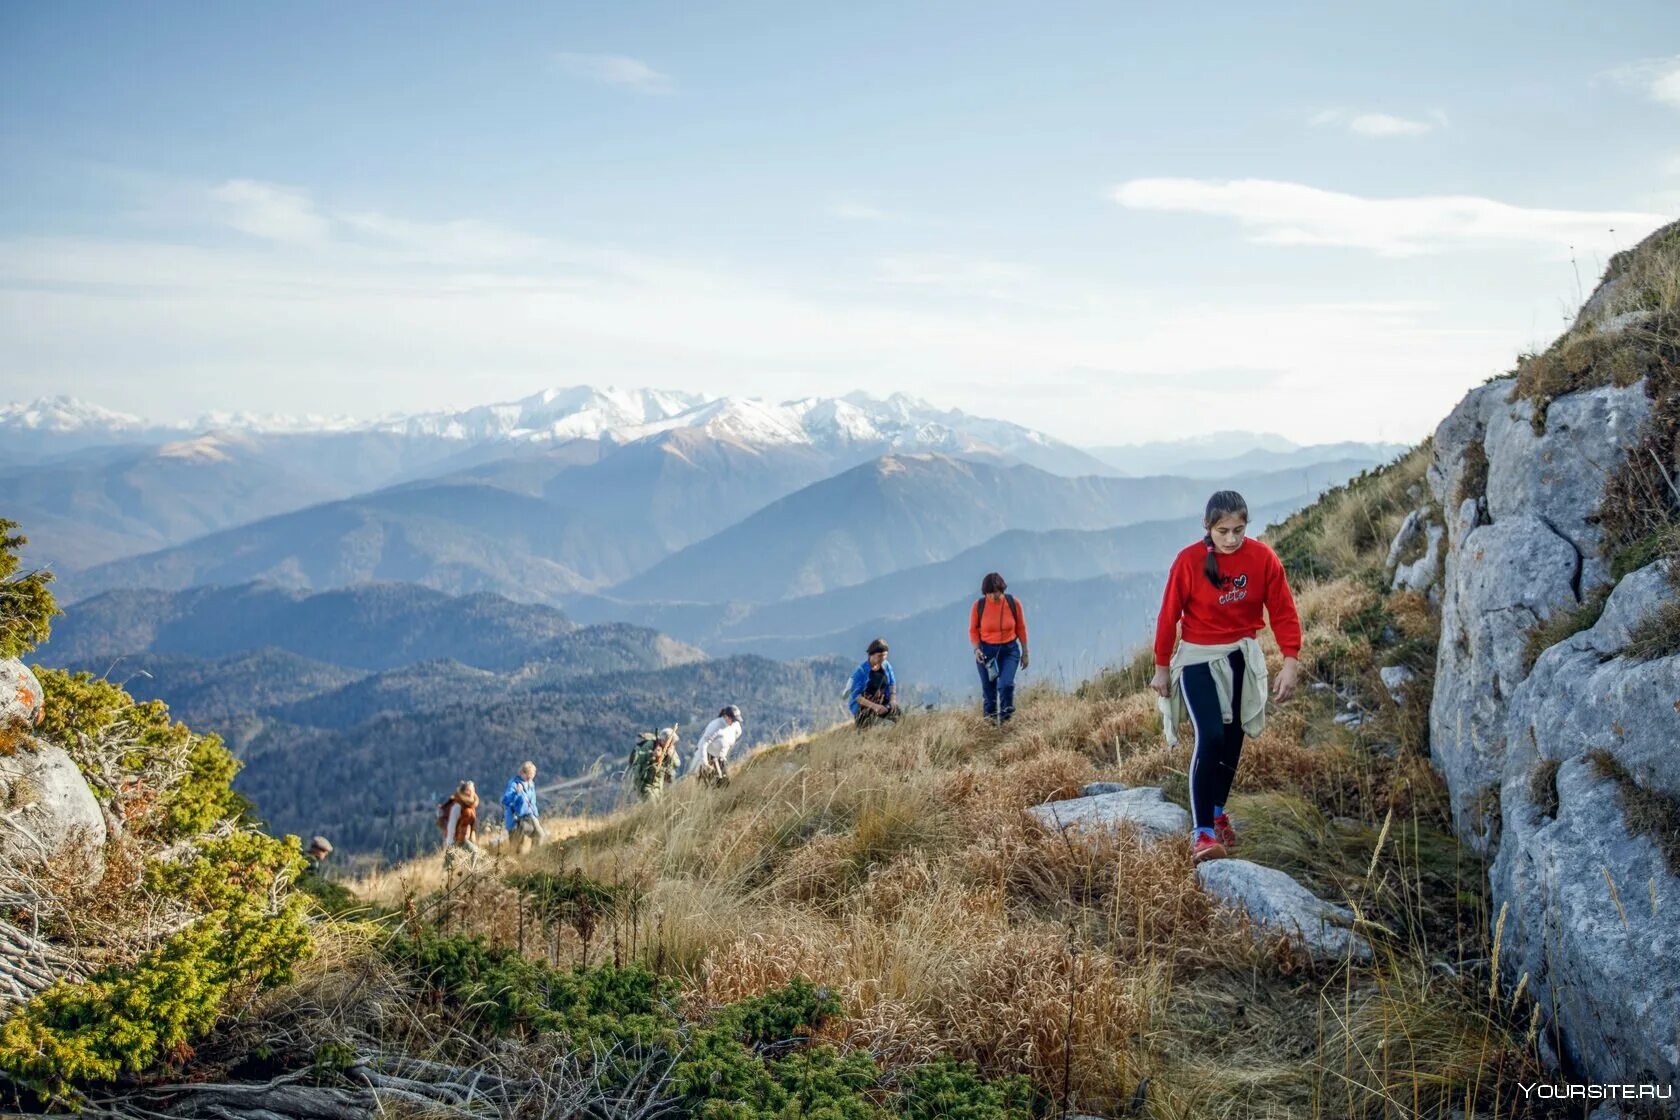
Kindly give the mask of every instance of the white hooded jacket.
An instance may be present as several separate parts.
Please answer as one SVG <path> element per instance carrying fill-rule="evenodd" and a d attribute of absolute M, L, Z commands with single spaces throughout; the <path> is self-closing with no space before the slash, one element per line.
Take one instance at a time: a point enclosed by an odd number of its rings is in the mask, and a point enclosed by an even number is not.
<path fill-rule="evenodd" d="M 689 773 L 696 773 L 701 767 L 705 758 L 709 755 L 719 758 L 726 762 L 731 750 L 742 734 L 742 725 L 740 721 L 732 722 L 720 716 L 713 719 L 706 727 L 699 739 L 690 761 Z"/>

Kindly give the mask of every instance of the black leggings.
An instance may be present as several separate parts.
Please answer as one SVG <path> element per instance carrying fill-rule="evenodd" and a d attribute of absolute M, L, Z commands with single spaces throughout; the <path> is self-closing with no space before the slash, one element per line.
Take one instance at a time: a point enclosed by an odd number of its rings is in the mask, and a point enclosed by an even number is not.
<path fill-rule="evenodd" d="M 1223 722 L 1220 705 L 1210 666 L 1205 664 L 1185 666 L 1181 673 L 1181 688 L 1197 734 L 1189 775 L 1194 827 L 1213 828 L 1214 806 L 1224 806 L 1233 784 L 1244 738 L 1240 714 L 1246 661 L 1239 650 L 1228 655 L 1233 681 L 1231 702 L 1232 720 L 1229 724 Z"/>

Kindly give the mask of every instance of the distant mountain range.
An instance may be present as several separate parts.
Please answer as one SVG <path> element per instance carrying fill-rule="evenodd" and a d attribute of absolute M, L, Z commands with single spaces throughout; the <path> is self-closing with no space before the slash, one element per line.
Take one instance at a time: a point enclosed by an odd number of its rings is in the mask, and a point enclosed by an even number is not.
<path fill-rule="evenodd" d="M 831 658 L 788 664 L 752 657 L 707 658 L 697 650 L 651 630 L 620 624 L 577 626 L 559 612 L 487 595 L 454 597 L 411 585 L 380 585 L 316 594 L 257 585 L 173 593 L 118 591 L 75 605 L 31 661 L 108 675 L 141 699 L 163 699 L 190 727 L 222 734 L 246 765 L 237 783 L 275 828 L 297 832 L 326 831 L 346 851 L 406 852 L 430 840 L 421 808 L 469 776 L 493 794 L 521 759 L 532 758 L 548 781 L 619 766 L 637 730 L 679 722 L 690 740 L 724 702 L 738 703 L 748 712 L 746 746 L 840 718 L 839 695 L 851 665 Z M 597 800 L 617 793 L 609 779 L 585 790 Z"/>
<path fill-rule="evenodd" d="M 452 443 L 462 447 L 484 444 L 559 444 L 580 438 L 622 444 L 670 431 L 687 429 L 751 446 L 806 445 L 829 450 L 858 446 L 878 453 L 890 450 L 932 450 L 999 454 L 1063 473 L 1085 473 L 1102 468 L 1099 462 L 1073 446 L 1017 424 L 938 408 L 901 392 L 882 399 L 863 392 L 771 403 L 754 398 L 707 396 L 676 391 L 575 387 L 550 389 L 516 401 L 479 406 L 456 412 L 435 412 L 362 421 L 333 418 L 210 414 L 190 422 L 163 425 L 63 396 L 0 407 L 0 435 L 35 456 L 105 445 L 176 442 L 186 436 L 209 433 L 309 437 L 360 434 Z"/>
<path fill-rule="evenodd" d="M 65 397 L 0 407 L 0 484 L 11 497 L 8 513 L 33 528 L 28 560 L 67 572 L 165 548 L 268 517 L 411 484 L 485 484 L 543 498 L 559 508 L 618 524 L 635 510 L 637 531 L 666 551 L 682 547 L 807 484 L 886 453 L 927 451 L 1035 466 L 1062 475 L 1105 473 L 1110 468 L 1075 447 L 1019 425 L 940 409 L 901 394 L 882 400 L 861 393 L 780 403 L 672 392 L 578 388 L 548 390 L 516 402 L 372 421 L 213 415 L 186 424 L 163 425 Z M 569 568 L 547 582 L 598 586 L 629 574 L 617 564 L 581 571 Z M 413 578 L 399 567 L 387 578 Z"/>
<path fill-rule="evenodd" d="M 1216 479 L 1242 473 L 1302 467 L 1338 460 L 1359 460 L 1373 465 L 1391 460 L 1408 449 L 1406 444 L 1355 441 L 1303 446 L 1275 434 L 1229 431 L 1175 440 L 1087 448 L 1088 452 L 1114 471 L 1127 477 L 1167 473 L 1194 478 Z"/>
<path fill-rule="evenodd" d="M 1170 477 L 1127 479 L 1096 477 L 1064 478 L 1023 466 L 1004 467 L 934 455 L 894 455 L 879 459 L 782 498 L 735 525 L 669 557 L 611 590 L 613 599 L 764 603 L 817 594 L 945 559 L 1008 530 L 1087 530 L 1106 529 L 1201 508 L 1209 487 L 1206 482 Z M 1360 463 L 1345 461 L 1233 478 L 1256 505 L 1295 496 L 1305 499 L 1357 472 Z"/>
<path fill-rule="evenodd" d="M 788 651 L 850 655 L 855 651 L 843 635 L 866 621 L 878 630 L 891 628 L 895 620 L 939 608 L 959 612 L 977 595 L 982 574 L 1000 570 L 1012 581 L 1081 581 L 1109 575 L 1145 574 L 1159 582 L 1175 554 L 1202 532 L 1199 518 L 1192 516 L 1140 523 L 1102 530 L 1009 530 L 946 560 L 896 571 L 859 584 L 771 603 L 643 603 L 587 595 L 568 598 L 569 613 L 583 621 L 622 619 L 666 632 L 715 653 Z M 1311 502 L 1310 496 L 1302 495 L 1251 508 L 1251 524 L 1257 532 Z M 1103 647 L 1114 656 L 1122 655 L 1127 647 Z"/>

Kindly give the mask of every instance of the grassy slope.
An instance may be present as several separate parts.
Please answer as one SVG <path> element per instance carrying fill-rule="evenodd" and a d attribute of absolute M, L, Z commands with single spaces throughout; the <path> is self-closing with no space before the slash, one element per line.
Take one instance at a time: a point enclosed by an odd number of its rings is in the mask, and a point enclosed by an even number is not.
<path fill-rule="evenodd" d="M 1150 1116 L 1433 1116 L 1468 1107 L 1477 1115 L 1522 1115 L 1516 1082 L 1536 1075 L 1528 1005 L 1488 986 L 1484 870 L 1449 837 L 1442 787 L 1427 763 L 1427 675 L 1433 668 L 1434 619 L 1422 598 L 1383 591 L 1382 554 L 1405 512 L 1424 500 L 1425 448 L 1332 494 L 1269 534 L 1295 570 L 1307 633 L 1303 661 L 1312 683 L 1246 751 L 1232 809 L 1245 838 L 1241 855 L 1285 869 L 1361 914 L 1378 951 L 1372 966 L 1311 964 L 1281 936 L 1251 938 L 1197 888 L 1185 848 L 1122 836 L 1080 846 L 1032 827 L 1020 810 L 1099 778 L 1158 783 L 1182 801 L 1189 746 L 1165 747 L 1144 682 L 1148 658 L 1070 693 L 1032 689 L 1015 723 L 1001 732 L 967 712 L 931 711 L 867 736 L 844 727 L 760 753 L 722 794 L 686 787 L 658 802 L 578 825 L 564 844 L 522 861 L 638 887 L 645 901 L 595 935 L 594 958 L 635 956 L 678 978 L 697 1005 L 736 1000 L 802 975 L 841 993 L 845 1015 L 826 1032 L 845 1046 L 864 1048 L 891 1066 L 952 1053 L 994 1072 L 1021 1072 L 1081 1109 Z M 519 910 L 494 863 L 448 884 L 459 904 L 434 909 L 451 928 L 515 944 Z M 436 861 L 422 861 L 358 884 L 367 897 L 395 905 L 441 887 Z M 1426 678 L 1404 707 L 1387 700 L 1375 671 L 1405 662 Z M 564 929 L 536 951 L 579 960 L 584 947 Z M 1368 715 L 1355 731 L 1332 721 L 1351 702 Z"/>

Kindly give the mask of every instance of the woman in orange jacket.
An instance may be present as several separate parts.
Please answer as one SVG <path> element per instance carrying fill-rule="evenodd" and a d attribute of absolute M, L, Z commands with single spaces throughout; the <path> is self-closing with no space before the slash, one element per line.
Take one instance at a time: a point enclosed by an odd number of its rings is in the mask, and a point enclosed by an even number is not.
<path fill-rule="evenodd" d="M 1024 611 L 1019 601 L 1006 592 L 1007 585 L 1000 573 L 992 572 L 984 577 L 981 587 L 982 596 L 970 610 L 969 636 L 982 686 L 984 715 L 1002 722 L 1008 721 L 1014 713 L 1015 677 L 1018 669 L 1027 669 L 1030 660 Z"/>

